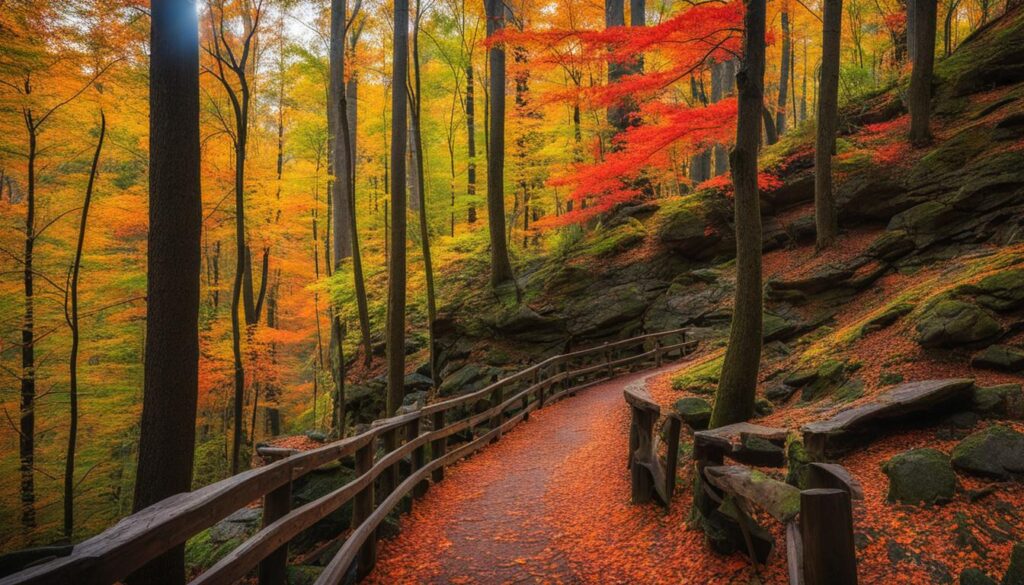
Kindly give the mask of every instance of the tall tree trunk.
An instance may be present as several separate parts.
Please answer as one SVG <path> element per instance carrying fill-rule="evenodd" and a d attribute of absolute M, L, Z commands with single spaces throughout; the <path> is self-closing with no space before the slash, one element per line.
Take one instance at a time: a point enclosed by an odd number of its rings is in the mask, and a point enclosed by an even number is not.
<path fill-rule="evenodd" d="M 711 99 L 712 103 L 718 102 L 725 97 L 726 91 L 726 85 L 730 83 L 726 78 L 730 73 L 731 69 L 726 62 L 714 62 L 711 66 Z M 712 150 L 712 156 L 713 160 L 711 172 L 712 176 L 720 176 L 728 171 L 728 152 L 725 146 L 717 143 Z"/>
<path fill-rule="evenodd" d="M 421 0 L 416 0 L 416 16 L 414 21 L 412 41 L 413 90 L 410 94 L 411 131 L 415 164 L 416 189 L 421 197 L 418 216 L 422 254 L 424 265 L 424 273 L 426 284 L 428 344 L 431 379 L 435 385 L 439 382 L 436 354 L 435 323 L 437 317 L 434 276 L 432 266 L 426 196 L 424 168 L 424 152 L 422 140 L 421 109 L 422 105 L 421 78 L 418 38 L 423 14 Z"/>
<path fill-rule="evenodd" d="M 505 71 L 505 51 L 503 46 L 496 44 L 489 47 L 489 102 L 489 119 L 488 178 L 488 221 L 490 234 L 491 270 L 491 286 L 495 287 L 514 279 L 509 257 L 505 231 L 504 179 L 505 117 L 506 78 Z M 501 0 L 484 0 L 487 17 L 487 32 L 488 38 L 504 29 L 505 15 L 505 6 Z"/>
<path fill-rule="evenodd" d="M 775 121 L 775 129 L 779 137 L 785 133 L 787 118 L 786 110 L 789 87 L 789 79 L 791 75 L 792 43 L 788 9 L 784 8 L 780 16 L 782 35 L 780 72 L 778 98 L 778 108 Z"/>
<path fill-rule="evenodd" d="M 20 390 L 21 398 L 20 409 L 19 462 L 20 477 L 21 523 L 26 532 L 35 528 L 34 443 L 36 384 L 35 359 L 34 284 L 34 263 L 36 184 L 36 164 L 38 155 L 37 128 L 31 109 L 26 109 L 24 114 L 29 140 L 27 160 L 27 192 L 23 265 L 24 312 L 21 335 L 21 371 Z M 30 87 L 27 80 L 26 88 Z"/>
<path fill-rule="evenodd" d="M 916 0 L 906 0 L 906 34 L 907 56 L 911 63 L 915 61 L 917 52 L 918 40 L 918 14 L 916 6 Z"/>
<path fill-rule="evenodd" d="M 743 61 L 737 77 L 739 96 L 736 144 L 731 153 L 730 159 L 735 196 L 736 266 L 737 277 L 733 315 L 729 339 L 711 420 L 712 428 L 748 420 L 753 414 L 763 332 L 762 313 L 761 221 L 757 176 L 759 137 L 762 120 L 765 48 L 766 9 L 765 0 L 745 0 Z"/>
<path fill-rule="evenodd" d="M 353 279 L 364 357 L 364 364 L 369 365 L 372 361 L 372 346 L 367 294 L 363 270 L 358 231 L 356 199 L 356 172 L 358 161 L 356 143 L 358 119 L 358 77 L 353 70 L 350 75 L 342 105 L 342 111 L 344 112 L 342 130 L 345 137 L 346 152 L 350 153 L 347 181 L 349 185 L 348 213 L 351 255 L 353 264 Z M 356 46 L 361 28 L 353 32 L 350 42 L 350 56 L 354 57 Z"/>
<path fill-rule="evenodd" d="M 407 143 L 407 102 L 409 5 L 407 0 L 394 0 L 394 33 L 393 42 L 391 156 L 391 235 L 388 270 L 387 339 L 387 415 L 394 415 L 403 402 L 404 394 L 406 275 L 407 206 L 406 163 L 405 150 Z"/>
<path fill-rule="evenodd" d="M 911 118 L 909 141 L 916 146 L 922 146 L 932 141 L 929 126 L 930 116 L 931 87 L 932 83 L 935 47 L 937 7 L 937 0 L 914 0 L 914 7 L 917 25 L 915 55 L 908 94 L 908 107 Z"/>
<path fill-rule="evenodd" d="M 69 306 L 66 306 L 66 317 L 71 334 L 71 344 L 69 356 L 69 431 L 66 455 L 64 479 L 64 536 L 68 541 L 72 541 L 74 521 L 74 479 L 78 424 L 78 387 L 77 366 L 80 337 L 78 303 L 78 289 L 80 268 L 88 217 L 97 170 L 106 130 L 106 120 L 102 109 L 100 115 L 101 119 L 99 136 L 92 163 L 81 214 L 76 250 L 72 266 L 68 289 Z"/>
<path fill-rule="evenodd" d="M 467 193 L 468 199 L 467 222 L 471 224 L 475 223 L 477 218 L 476 205 L 476 157 L 475 120 L 475 106 L 474 101 L 475 85 L 473 67 L 471 62 L 465 67 L 466 77 L 466 96 L 465 111 L 467 131 L 467 152 L 468 156 L 467 173 Z"/>
<path fill-rule="evenodd" d="M 345 69 L 347 6 L 347 0 L 331 0 L 330 42 L 329 46 L 328 119 L 332 158 L 332 168 L 335 179 L 332 184 L 333 229 L 334 233 L 333 249 L 335 266 L 352 255 L 352 239 L 348 200 L 351 196 L 349 182 L 344 179 L 350 171 L 351 152 L 345 148 L 346 138 L 342 132 L 343 118 L 347 115 L 344 106 L 346 88 L 345 83 Z"/>
<path fill-rule="evenodd" d="M 833 244 L 838 234 L 838 222 L 832 182 L 832 159 L 835 149 L 838 120 L 838 100 L 842 7 L 842 0 L 824 0 L 821 78 L 819 90 L 815 152 L 815 199 L 816 245 L 819 250 L 827 248 Z"/>
<path fill-rule="evenodd" d="M 161 500 L 191 488 L 198 389 L 199 336 L 198 324 L 200 287 L 202 214 L 200 178 L 199 85 L 198 21 L 194 3 L 190 0 L 161 0 L 153 3 L 151 14 L 149 219 L 146 342 L 144 365 L 144 390 L 133 510 L 138 511 Z M 128 580 L 132 584 L 179 585 L 185 582 L 183 543 L 147 564 Z"/>

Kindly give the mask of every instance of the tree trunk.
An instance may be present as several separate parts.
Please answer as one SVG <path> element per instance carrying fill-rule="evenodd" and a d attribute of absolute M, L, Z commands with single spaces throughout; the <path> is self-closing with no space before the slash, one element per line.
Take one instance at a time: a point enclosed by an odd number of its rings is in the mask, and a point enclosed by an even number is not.
<path fill-rule="evenodd" d="M 106 131 L 106 120 L 102 109 L 99 138 L 94 154 L 82 208 L 75 256 L 72 265 L 68 288 L 68 299 L 70 304 L 65 313 L 71 334 L 71 344 L 69 356 L 69 431 L 66 455 L 64 479 L 64 538 L 72 542 L 74 521 L 74 478 L 78 423 L 78 387 L 77 366 L 80 337 L 78 306 L 78 283 L 89 209 Z"/>
<path fill-rule="evenodd" d="M 816 243 L 818 250 L 827 248 L 833 244 L 838 234 L 838 223 L 832 183 L 832 159 L 835 149 L 838 120 L 838 95 L 842 8 L 842 0 L 824 0 L 821 78 L 819 90 L 815 152 L 815 201 Z"/>
<path fill-rule="evenodd" d="M 342 131 L 343 119 L 347 114 L 344 107 L 345 97 L 345 71 L 347 0 L 331 0 L 331 12 L 329 54 L 328 119 L 332 158 L 332 167 L 335 179 L 332 183 L 333 228 L 334 234 L 333 248 L 335 265 L 352 256 L 352 240 L 349 199 L 351 198 L 350 183 L 344 178 L 349 176 L 352 153 L 345 147 L 346 137 Z"/>
<path fill-rule="evenodd" d="M 509 258 L 505 230 L 504 175 L 505 121 L 505 51 L 503 46 L 496 44 L 489 47 L 489 83 L 490 87 L 488 168 L 488 220 L 490 236 L 491 260 L 491 282 L 493 288 L 514 278 Z M 505 15 L 505 4 L 500 0 L 485 0 L 485 7 L 487 15 L 487 32 L 488 38 L 504 29 Z"/>
<path fill-rule="evenodd" d="M 36 390 L 34 316 L 34 274 L 35 212 L 36 159 L 38 155 L 37 130 L 32 111 L 28 109 L 24 112 L 29 141 L 27 164 L 27 205 L 23 262 L 24 311 L 21 340 L 22 370 L 20 384 L 21 401 L 20 406 L 19 464 L 20 476 L 21 523 L 26 532 L 35 528 L 34 450 L 35 406 Z"/>
<path fill-rule="evenodd" d="M 349 186 L 347 199 L 350 242 L 350 248 L 353 266 L 353 281 L 364 356 L 364 364 L 369 365 L 372 361 L 372 348 L 370 322 L 368 308 L 368 298 L 362 265 L 362 258 L 358 230 L 356 200 L 356 187 L 357 151 L 356 144 L 358 117 L 358 76 L 352 71 L 342 102 L 342 131 L 344 138 L 343 145 L 350 156 L 347 168 L 349 173 L 345 178 Z M 359 28 L 352 36 L 350 44 L 350 55 L 354 56 Z"/>
<path fill-rule="evenodd" d="M 788 10 L 782 10 L 780 17 L 782 34 L 780 74 L 778 97 L 778 107 L 775 120 L 775 129 L 778 136 L 784 135 L 786 129 L 787 116 L 786 110 L 789 87 L 789 80 L 791 73 L 792 49 L 792 43 Z"/>
<path fill-rule="evenodd" d="M 198 24 L 194 1 L 186 0 L 154 1 L 151 14 L 149 232 L 146 337 L 143 402 L 133 510 L 137 511 L 177 493 L 190 490 L 192 478 L 198 386 L 199 339 L 198 322 L 199 311 L 202 213 L 200 181 L 199 76 Z M 184 545 L 179 545 L 136 572 L 128 582 L 152 585 L 179 585 L 185 582 Z"/>
<path fill-rule="evenodd" d="M 407 0 L 395 0 L 394 7 L 393 65 L 392 78 L 391 175 L 391 236 L 389 258 L 389 266 L 387 320 L 387 412 L 389 416 L 395 414 L 404 399 L 405 338 L 407 206 L 406 163 L 405 150 L 407 143 L 407 102 L 409 5 Z"/>
<path fill-rule="evenodd" d="M 475 223 L 477 218 L 476 205 L 476 157 L 475 122 L 475 108 L 474 101 L 475 86 L 473 67 L 471 63 L 465 67 L 466 81 L 465 111 L 467 130 L 467 152 L 468 156 L 467 173 L 467 193 L 468 199 L 467 222 L 471 224 Z"/>
<path fill-rule="evenodd" d="M 430 245 L 429 226 L 427 219 L 427 208 L 423 159 L 424 153 L 422 139 L 421 110 L 422 104 L 421 77 L 418 41 L 422 15 L 421 0 L 416 0 L 416 15 L 413 27 L 412 46 L 413 88 L 410 101 L 411 109 L 411 129 L 415 166 L 416 189 L 420 194 L 421 200 L 418 214 L 421 246 L 426 284 L 429 361 L 432 381 L 435 385 L 439 382 L 436 357 L 435 322 L 437 318 L 435 288 Z"/>
<path fill-rule="evenodd" d="M 760 127 L 762 123 L 766 12 L 765 0 L 746 0 L 744 20 L 744 57 L 737 79 L 739 96 L 736 144 L 730 156 L 735 197 L 736 265 L 737 277 L 733 315 L 729 338 L 711 421 L 712 428 L 747 420 L 753 413 L 762 341 L 762 324 L 761 224 L 757 172 Z"/>
<path fill-rule="evenodd" d="M 930 113 L 931 89 L 933 74 L 935 38 L 936 34 L 937 0 L 914 0 L 914 7 L 917 25 L 915 55 L 908 94 L 908 107 L 911 118 L 909 141 L 916 146 L 922 146 L 932 141 L 929 127 Z"/>
<path fill-rule="evenodd" d="M 906 41 L 908 58 L 912 64 L 915 61 L 917 52 L 918 22 L 918 16 L 916 6 L 916 0 L 906 0 Z"/>

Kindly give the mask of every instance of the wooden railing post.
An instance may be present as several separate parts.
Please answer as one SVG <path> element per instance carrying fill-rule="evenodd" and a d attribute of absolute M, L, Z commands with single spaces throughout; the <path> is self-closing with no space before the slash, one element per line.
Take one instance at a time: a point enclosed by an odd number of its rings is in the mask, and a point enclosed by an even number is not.
<path fill-rule="evenodd" d="M 431 455 L 434 460 L 444 457 L 447 451 L 447 437 L 442 438 L 431 441 Z M 445 427 L 445 411 L 441 410 L 433 414 L 433 431 L 439 431 Z M 445 470 L 443 464 L 432 471 L 432 479 L 435 484 L 443 480 L 445 475 Z"/>
<path fill-rule="evenodd" d="M 374 482 L 371 482 L 353 498 L 352 528 L 356 529 L 373 513 L 375 495 Z M 356 558 L 358 579 L 361 579 L 370 573 L 375 565 L 376 557 L 376 532 L 365 542 Z M 369 472 L 373 468 L 376 439 L 371 439 L 367 444 L 356 451 L 355 456 L 355 470 L 357 477 L 361 476 Z"/>
<path fill-rule="evenodd" d="M 545 404 L 545 397 L 547 390 L 550 386 L 550 376 L 546 370 L 543 377 L 544 379 L 543 383 L 538 389 L 537 399 L 538 401 L 538 409 L 543 408 Z"/>
<path fill-rule="evenodd" d="M 500 385 L 491 393 L 490 406 L 492 408 L 499 406 L 504 400 L 504 387 Z M 500 412 L 495 413 L 490 422 L 492 429 L 501 425 L 504 421 L 504 413 L 499 411 Z"/>
<path fill-rule="evenodd" d="M 377 494 L 377 500 L 382 501 L 390 495 L 398 484 L 399 478 L 398 462 L 383 469 L 380 475 L 380 493 Z M 391 429 L 386 431 L 382 435 L 382 443 L 383 451 L 385 455 L 395 450 L 398 446 L 398 440 L 397 429 Z"/>
<path fill-rule="evenodd" d="M 413 451 L 412 456 L 411 474 L 414 473 L 425 465 L 426 461 L 426 446 L 425 444 L 418 447 Z M 416 440 L 420 433 L 420 419 L 416 418 L 405 425 L 406 436 L 405 439 L 407 443 Z M 425 479 L 422 481 L 418 482 L 413 491 L 413 495 L 414 499 L 418 499 L 425 495 L 429 487 L 429 481 Z"/>
<path fill-rule="evenodd" d="M 677 479 L 676 476 L 678 465 L 678 455 L 681 431 L 682 419 L 677 413 L 672 413 L 667 416 L 667 422 L 668 426 L 667 430 L 666 447 L 667 451 L 666 456 L 666 494 L 670 500 L 674 494 L 674 491 Z"/>
<path fill-rule="evenodd" d="M 803 547 L 804 585 L 857 585 L 857 577 L 851 499 L 847 491 L 839 489 L 809 489 L 801 492 L 800 530 Z"/>
<path fill-rule="evenodd" d="M 258 571 L 259 585 L 284 585 L 286 580 L 288 546 L 286 542 L 260 562 Z M 292 483 L 290 479 L 286 483 L 264 496 L 262 525 L 265 527 L 286 515 L 291 511 L 291 505 Z"/>
<path fill-rule="evenodd" d="M 661 337 L 656 337 L 654 342 L 655 346 L 655 364 L 657 368 L 662 366 Z"/>
<path fill-rule="evenodd" d="M 612 366 L 612 353 L 610 349 L 604 349 L 604 356 L 606 364 L 606 377 L 609 379 L 613 378 L 614 374 Z M 607 343 L 604 344 L 607 345 Z"/>
<path fill-rule="evenodd" d="M 530 399 L 530 394 L 528 391 L 524 396 L 522 400 L 523 420 L 528 422 L 529 418 L 529 411 L 528 411 Z M 527 381 L 528 388 L 536 386 L 539 379 L 539 369 L 535 369 L 531 377 Z"/>

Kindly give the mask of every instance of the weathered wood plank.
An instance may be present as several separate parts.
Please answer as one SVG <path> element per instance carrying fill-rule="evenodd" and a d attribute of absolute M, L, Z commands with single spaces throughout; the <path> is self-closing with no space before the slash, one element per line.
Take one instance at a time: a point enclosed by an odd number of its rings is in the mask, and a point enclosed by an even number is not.
<path fill-rule="evenodd" d="M 694 442 L 696 446 L 720 450 L 728 455 L 736 451 L 741 444 L 744 437 L 757 437 L 773 443 L 784 442 L 789 433 L 788 429 L 774 428 L 745 422 L 741 422 L 694 433 Z"/>
<path fill-rule="evenodd" d="M 862 487 L 858 480 L 844 467 L 837 464 L 818 462 L 811 462 L 809 466 L 809 476 L 810 488 L 842 489 L 848 492 L 853 500 L 863 500 L 864 496 Z"/>
<path fill-rule="evenodd" d="M 757 506 L 765 511 L 778 521 L 785 523 L 792 521 L 800 513 L 800 490 L 786 483 L 772 478 L 758 471 L 744 466 L 730 465 L 708 467 L 704 468 L 704 476 L 710 484 L 722 491 Z"/>

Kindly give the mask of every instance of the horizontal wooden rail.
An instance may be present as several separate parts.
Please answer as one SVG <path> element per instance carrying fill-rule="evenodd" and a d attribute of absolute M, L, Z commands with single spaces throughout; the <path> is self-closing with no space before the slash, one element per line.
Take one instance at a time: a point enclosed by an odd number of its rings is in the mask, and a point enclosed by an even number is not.
<path fill-rule="evenodd" d="M 841 465 L 824 463 L 808 463 L 808 487 L 803 490 L 772 478 L 746 466 L 723 464 L 726 457 L 743 461 L 744 451 L 734 444 L 738 437 L 756 436 L 770 440 L 785 440 L 785 431 L 746 423 L 736 424 L 695 433 L 694 456 L 697 476 L 694 505 L 704 517 L 727 498 L 732 500 L 750 559 L 756 565 L 758 561 L 748 525 L 752 521 L 748 508 L 756 506 L 784 525 L 787 551 L 787 573 L 790 585 L 857 585 L 857 578 L 851 501 L 863 498 L 863 491 L 853 476 Z"/>
<path fill-rule="evenodd" d="M 191 492 L 178 494 L 125 518 L 106 531 L 75 546 L 69 555 L 0 579 L 0 585 L 108 585 L 122 580 L 143 565 L 253 502 L 264 499 L 264 527 L 191 582 L 200 585 L 236 583 L 259 568 L 259 585 L 282 585 L 289 541 L 350 501 L 359 509 L 352 532 L 316 583 L 323 585 L 339 583 L 355 566 L 360 577 L 373 568 L 378 524 L 410 494 L 421 495 L 430 481 L 441 481 L 446 466 L 479 450 L 527 418 L 532 411 L 615 376 L 618 368 L 642 365 L 653 358 L 653 365 L 660 365 L 665 356 L 676 351 L 680 357 L 694 350 L 697 342 L 686 342 L 686 331 L 682 329 L 636 337 L 551 357 L 471 393 L 430 404 L 410 413 L 376 421 L 363 433 L 305 452 L 276 448 L 265 449 L 267 455 L 278 460 Z M 291 484 L 321 466 L 355 455 L 358 476 L 344 486 L 291 511 L 290 507 Z M 450 450 L 448 443 L 469 433 L 466 442 Z M 410 461 L 408 477 L 397 477 L 404 461 Z M 485 399 L 490 406 L 478 411 L 474 406 Z M 666 338 L 682 338 L 683 342 L 662 343 Z M 445 421 L 449 413 L 458 413 L 459 419 Z M 623 355 L 624 351 L 638 348 L 640 353 Z"/>

